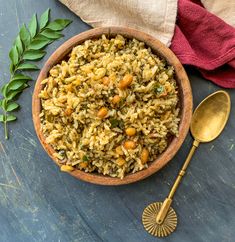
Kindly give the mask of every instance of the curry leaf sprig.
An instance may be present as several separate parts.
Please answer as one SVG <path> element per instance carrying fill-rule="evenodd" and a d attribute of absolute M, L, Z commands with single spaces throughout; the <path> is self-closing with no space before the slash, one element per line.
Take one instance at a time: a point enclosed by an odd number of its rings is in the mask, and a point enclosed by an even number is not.
<path fill-rule="evenodd" d="M 16 120 L 16 116 L 10 112 L 16 111 L 19 107 L 19 104 L 15 101 L 19 95 L 23 90 L 29 86 L 27 82 L 33 79 L 29 76 L 26 75 L 22 72 L 27 71 L 33 71 L 39 69 L 37 65 L 30 63 L 30 61 L 37 61 L 44 57 L 46 53 L 43 49 L 54 41 L 62 37 L 61 31 L 72 22 L 66 19 L 57 19 L 53 21 L 50 21 L 50 9 L 47 9 L 41 16 L 38 22 L 36 14 L 33 15 L 27 28 L 25 24 L 23 24 L 17 36 L 9 53 L 10 63 L 10 78 L 9 82 L 2 86 L 0 91 L 2 95 L 2 98 L 0 98 L 0 109 L 2 110 L 0 114 L 0 122 L 2 122 L 4 126 L 5 138 L 8 139 L 7 123 Z"/>

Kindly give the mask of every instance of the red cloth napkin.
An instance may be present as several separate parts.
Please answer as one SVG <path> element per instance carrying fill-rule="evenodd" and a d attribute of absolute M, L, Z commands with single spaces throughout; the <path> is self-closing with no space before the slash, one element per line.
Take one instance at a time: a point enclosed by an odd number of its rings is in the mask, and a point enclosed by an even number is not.
<path fill-rule="evenodd" d="M 210 13 L 202 6 L 200 1 L 196 0 L 179 0 L 178 5 L 178 13 L 175 31 L 171 46 L 172 51 L 178 56 L 182 64 L 187 64 L 196 66 L 204 77 L 223 87 L 230 88 L 235 88 L 235 29 L 213 14 Z"/>

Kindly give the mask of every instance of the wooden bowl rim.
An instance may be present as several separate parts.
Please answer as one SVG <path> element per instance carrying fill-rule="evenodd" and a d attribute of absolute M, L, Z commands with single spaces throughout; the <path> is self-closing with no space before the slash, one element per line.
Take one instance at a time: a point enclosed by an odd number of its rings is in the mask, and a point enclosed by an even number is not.
<path fill-rule="evenodd" d="M 56 158 L 53 157 L 54 149 L 46 143 L 45 138 L 40 129 L 40 120 L 39 116 L 41 108 L 40 98 L 38 96 L 42 88 L 41 81 L 47 77 L 48 72 L 52 67 L 63 59 L 71 51 L 74 46 L 83 42 L 88 39 L 96 38 L 104 34 L 110 36 L 120 34 L 128 38 L 135 38 L 143 42 L 153 50 L 153 52 L 165 58 L 168 63 L 174 66 L 180 94 L 181 110 L 180 109 L 181 117 L 179 128 L 179 136 L 173 138 L 166 150 L 154 161 L 145 169 L 132 174 L 132 173 L 126 175 L 123 179 L 106 176 L 96 173 L 88 173 L 79 170 L 75 170 L 69 173 L 73 176 L 81 180 L 95 184 L 106 185 L 120 185 L 132 183 L 143 179 L 151 175 L 159 170 L 171 160 L 180 148 L 188 132 L 192 115 L 192 95 L 190 83 L 183 67 L 178 59 L 171 50 L 158 40 L 152 36 L 141 31 L 125 27 L 102 27 L 89 30 L 81 33 L 71 38 L 65 42 L 50 56 L 41 70 L 35 85 L 35 87 L 32 99 L 32 113 L 35 130 L 40 142 L 47 153 L 58 166 L 61 166 Z"/>

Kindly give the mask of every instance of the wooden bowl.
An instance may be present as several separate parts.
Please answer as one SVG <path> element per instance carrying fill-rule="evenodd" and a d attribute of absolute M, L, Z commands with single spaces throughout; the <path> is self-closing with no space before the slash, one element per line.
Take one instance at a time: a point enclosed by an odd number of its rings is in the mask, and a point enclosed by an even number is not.
<path fill-rule="evenodd" d="M 41 81 L 46 78 L 50 69 L 66 57 L 71 51 L 73 47 L 84 42 L 85 40 L 90 39 L 98 38 L 103 34 L 111 37 L 120 34 L 127 38 L 135 38 L 146 43 L 146 45 L 150 47 L 154 53 L 166 59 L 166 60 L 170 65 L 174 66 L 176 79 L 179 88 L 180 108 L 180 116 L 181 120 L 179 126 L 179 137 L 174 137 L 167 148 L 154 162 L 150 163 L 148 168 L 137 172 L 133 174 L 128 174 L 122 179 L 118 178 L 114 178 L 96 173 L 85 173 L 84 171 L 76 170 L 70 172 L 71 175 L 79 179 L 92 183 L 106 185 L 118 185 L 132 183 L 143 179 L 151 175 L 156 172 L 168 163 L 174 156 L 182 144 L 188 132 L 192 114 L 192 96 L 190 84 L 186 73 L 183 67 L 173 52 L 158 40 L 151 36 L 143 32 L 123 27 L 105 27 L 103 28 L 98 28 L 86 31 L 73 37 L 60 46 L 50 57 L 45 64 L 38 77 L 33 95 L 32 104 L 33 121 L 37 135 L 43 147 L 50 157 L 60 166 L 58 160 L 53 155 L 54 151 L 52 147 L 46 143 L 45 138 L 40 128 L 40 120 L 39 116 L 41 109 L 41 103 L 38 95 L 42 89 Z"/>

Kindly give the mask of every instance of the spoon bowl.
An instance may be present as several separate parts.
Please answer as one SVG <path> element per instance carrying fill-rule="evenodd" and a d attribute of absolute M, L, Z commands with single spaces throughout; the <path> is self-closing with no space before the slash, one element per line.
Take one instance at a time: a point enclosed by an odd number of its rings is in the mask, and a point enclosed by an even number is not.
<path fill-rule="evenodd" d="M 200 103 L 196 109 L 195 109 L 190 127 L 190 131 L 195 139 L 200 142 L 209 142 L 215 139 L 221 133 L 224 128 L 229 116 L 231 105 L 229 96 L 227 92 L 221 90 L 214 93 L 210 95 Z"/>

